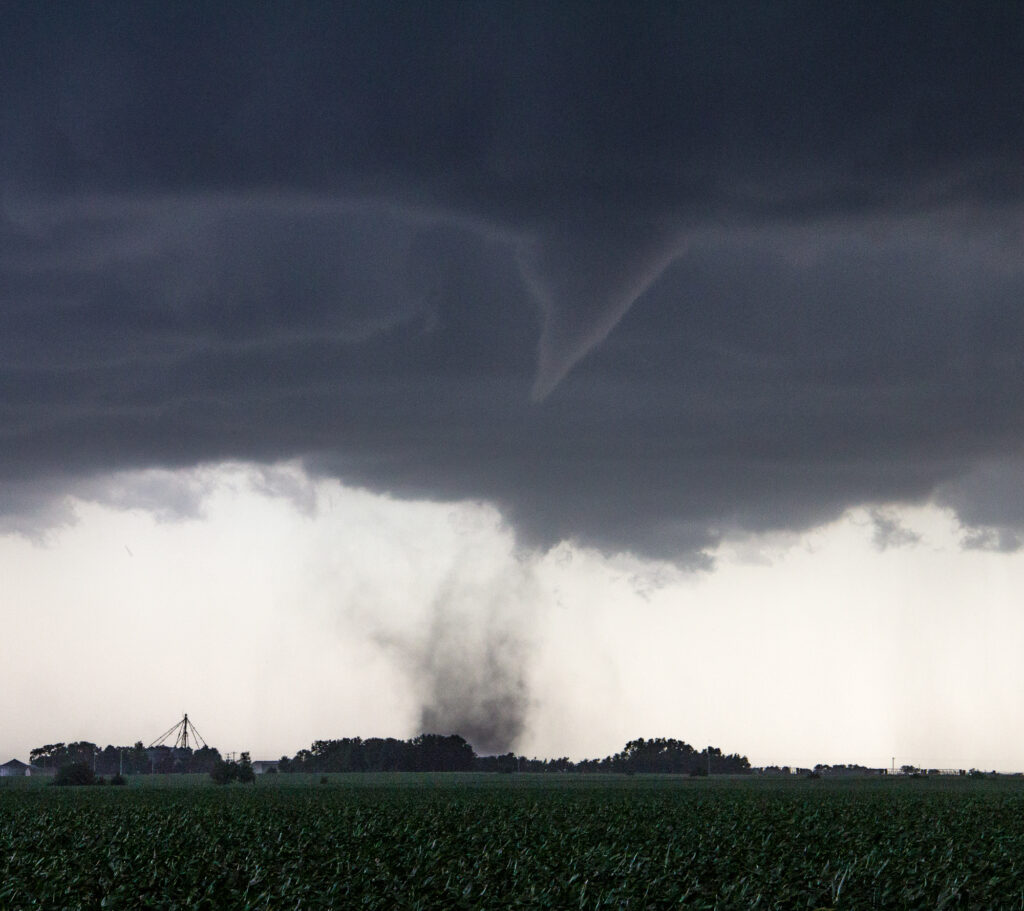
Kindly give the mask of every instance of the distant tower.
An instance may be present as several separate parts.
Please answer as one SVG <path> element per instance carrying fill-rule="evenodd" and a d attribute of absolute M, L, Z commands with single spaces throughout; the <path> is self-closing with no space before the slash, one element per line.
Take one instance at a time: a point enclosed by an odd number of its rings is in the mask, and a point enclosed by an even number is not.
<path fill-rule="evenodd" d="M 206 743 L 190 720 L 187 713 L 183 713 L 183 718 L 150 744 L 148 748 L 163 745 L 168 738 L 174 735 L 174 749 L 190 749 L 190 735 L 194 741 L 201 743 L 203 747 L 207 747 Z"/>

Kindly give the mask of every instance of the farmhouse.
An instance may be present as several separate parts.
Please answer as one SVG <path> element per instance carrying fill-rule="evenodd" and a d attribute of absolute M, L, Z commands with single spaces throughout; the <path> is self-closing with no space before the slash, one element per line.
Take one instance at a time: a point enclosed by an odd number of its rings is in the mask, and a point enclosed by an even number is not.
<path fill-rule="evenodd" d="M 10 761 L 0 766 L 0 777 L 46 776 L 53 776 L 56 772 L 56 768 L 45 768 L 33 765 L 28 765 L 16 759 L 11 759 Z"/>
<path fill-rule="evenodd" d="M 12 759 L 0 766 L 0 777 L 12 777 L 16 776 L 21 777 L 26 776 L 31 774 L 31 767 L 28 765 L 16 759 Z"/>

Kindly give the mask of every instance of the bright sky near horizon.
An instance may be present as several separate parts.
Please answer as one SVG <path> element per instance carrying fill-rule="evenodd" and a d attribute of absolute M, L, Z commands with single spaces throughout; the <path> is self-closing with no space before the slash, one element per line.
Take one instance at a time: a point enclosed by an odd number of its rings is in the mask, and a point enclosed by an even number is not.
<path fill-rule="evenodd" d="M 523 702 L 523 728 L 516 746 L 528 756 L 606 756 L 634 737 L 668 736 L 745 753 L 754 764 L 850 763 L 1024 769 L 1024 746 L 1012 719 L 1024 689 L 1024 621 L 1016 598 L 1024 583 L 1024 556 L 961 550 L 957 522 L 937 506 L 889 511 L 909 540 L 880 550 L 875 518 L 862 509 L 806 534 L 745 537 L 720 544 L 713 573 L 562 544 L 547 552 L 519 549 L 497 511 L 482 504 L 403 502 L 306 476 L 296 464 L 267 469 L 233 463 L 162 478 L 203 492 L 196 515 L 160 521 L 147 511 L 76 501 L 76 521 L 34 542 L 11 535 L 0 539 L 0 567 L 8 610 L 0 653 L 0 692 L 29 695 L 7 701 L 0 750 L 25 759 L 30 748 L 57 741 L 150 742 L 186 709 L 213 745 L 272 759 L 335 736 L 413 736 L 423 702 L 441 698 L 432 660 L 448 662 L 467 688 L 510 688 Z M 491 666 L 497 680 L 475 680 Z M 144 479 L 123 477 L 125 489 Z"/>
<path fill-rule="evenodd" d="M 494 2 L 237 4 L 75 1 L 0 5 L 0 604 L 0 760 L 54 740 L 148 741 L 187 711 L 214 744 L 263 756 L 298 751 L 315 738 L 459 731 L 479 750 L 603 757 L 634 737 L 667 736 L 745 753 L 757 764 L 835 762 L 1024 769 L 1024 739 L 1012 722 L 1024 691 L 1020 598 L 1024 546 L 1024 5 L 994 1 L 969 4 L 704 0 L 684 3 Z"/>

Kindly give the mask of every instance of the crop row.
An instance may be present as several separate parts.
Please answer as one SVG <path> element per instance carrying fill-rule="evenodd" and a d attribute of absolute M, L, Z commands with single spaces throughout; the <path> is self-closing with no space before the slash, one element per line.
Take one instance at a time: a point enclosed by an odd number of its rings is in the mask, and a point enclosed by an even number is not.
<path fill-rule="evenodd" d="M 688 785 L 535 788 L 463 787 L 455 775 L 449 782 L 419 787 L 362 786 L 146 789 L 117 789 L 0 791 L 0 908 L 473 908 L 1024 908 L 1024 793 L 1016 788 L 840 788 L 704 787 Z"/>

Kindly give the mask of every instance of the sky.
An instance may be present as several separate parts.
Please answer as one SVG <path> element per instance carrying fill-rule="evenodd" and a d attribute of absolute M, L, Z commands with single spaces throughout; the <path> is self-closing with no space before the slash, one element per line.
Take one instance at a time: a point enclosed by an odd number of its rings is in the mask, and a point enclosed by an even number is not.
<path fill-rule="evenodd" d="M 835 762 L 1024 769 L 1024 741 L 1010 721 L 1024 691 L 1019 586 L 1024 568 L 1024 263 L 1024 16 L 1018 4 L 741 2 L 650 4 L 430 3 L 273 6 L 118 3 L 5 4 L 0 18 L 0 368 L 0 691 L 0 754 L 58 741 L 149 742 L 187 711 L 211 744 L 271 758 L 329 737 L 462 732 L 479 751 L 603 757 L 634 737 L 666 736 L 746 754 L 754 764 Z"/>

